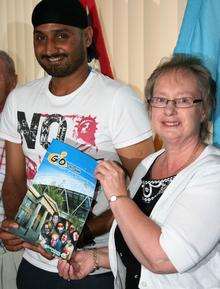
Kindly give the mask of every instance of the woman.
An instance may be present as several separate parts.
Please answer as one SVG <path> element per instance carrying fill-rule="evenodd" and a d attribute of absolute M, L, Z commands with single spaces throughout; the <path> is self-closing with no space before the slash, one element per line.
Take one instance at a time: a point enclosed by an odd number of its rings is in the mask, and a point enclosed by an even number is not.
<path fill-rule="evenodd" d="M 210 74 L 198 59 L 182 55 L 176 55 L 170 60 L 160 65 L 152 74 L 148 80 L 146 88 L 146 98 L 149 104 L 149 111 L 153 128 L 163 141 L 164 148 L 148 157 L 138 166 L 134 173 L 128 191 L 126 188 L 123 170 L 116 164 L 110 161 L 102 161 L 97 168 L 96 177 L 101 182 L 115 218 L 110 234 L 109 253 L 106 248 L 101 248 L 96 251 L 89 250 L 76 253 L 73 257 L 70 264 L 63 262 L 59 262 L 59 273 L 65 278 L 81 278 L 99 266 L 108 267 L 109 258 L 111 266 L 115 279 L 115 288 L 135 289 L 140 288 L 164 289 L 169 288 L 185 288 L 189 289 L 212 288 L 220 288 L 220 154 L 220 150 L 211 145 L 206 145 L 205 141 L 208 136 L 208 121 L 213 108 L 215 86 Z"/>

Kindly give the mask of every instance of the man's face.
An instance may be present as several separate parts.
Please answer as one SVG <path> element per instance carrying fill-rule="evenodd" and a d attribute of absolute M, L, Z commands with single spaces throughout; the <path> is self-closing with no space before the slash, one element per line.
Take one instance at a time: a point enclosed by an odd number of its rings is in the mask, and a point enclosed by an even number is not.
<path fill-rule="evenodd" d="M 45 233 L 48 234 L 50 233 L 50 230 L 47 224 L 46 226 L 45 224 L 44 229 Z"/>
<path fill-rule="evenodd" d="M 74 226 L 72 225 L 70 225 L 69 228 L 69 233 L 73 233 L 75 230 Z"/>
<path fill-rule="evenodd" d="M 35 55 L 39 63 L 46 72 L 50 75 L 54 77 L 64 77 L 69 75 L 73 73 L 79 69 L 84 63 L 87 63 L 86 44 L 88 40 L 86 36 L 85 37 L 87 28 L 83 30 L 78 28 L 66 25 L 54 23 L 50 23 L 48 24 L 43 24 L 35 27 L 34 32 L 34 45 Z"/>
<path fill-rule="evenodd" d="M 67 234 L 63 234 L 61 238 L 61 242 L 65 243 L 66 242 L 68 238 Z"/>
<path fill-rule="evenodd" d="M 52 221 L 55 226 L 57 224 L 59 220 L 59 216 L 55 214 L 54 216 L 53 214 Z"/>
<path fill-rule="evenodd" d="M 59 234 L 63 232 L 64 230 L 64 225 L 62 223 L 58 223 L 57 226 L 57 230 L 59 233 Z"/>

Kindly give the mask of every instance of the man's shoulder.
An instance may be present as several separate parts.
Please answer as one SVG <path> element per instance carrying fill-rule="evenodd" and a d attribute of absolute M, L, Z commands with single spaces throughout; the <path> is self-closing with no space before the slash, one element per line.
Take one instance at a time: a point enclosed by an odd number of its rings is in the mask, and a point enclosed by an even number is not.
<path fill-rule="evenodd" d="M 127 85 L 122 82 L 118 80 L 113 79 L 96 70 L 92 69 L 92 72 L 94 76 L 94 80 L 97 82 L 98 82 L 107 88 L 112 89 L 116 89 L 124 87 L 128 87 L 128 85 Z"/>
<path fill-rule="evenodd" d="M 24 94 L 22 93 L 29 91 L 34 92 L 34 90 L 36 90 L 40 89 L 45 85 L 48 83 L 49 79 L 49 78 L 50 77 L 46 76 L 35 80 L 33 80 L 23 85 L 17 86 L 14 91 L 14 92 L 20 94 L 20 93 Z"/>
<path fill-rule="evenodd" d="M 136 93 L 129 85 L 122 82 L 118 80 L 113 79 L 95 70 L 92 70 L 93 76 L 93 80 L 96 88 L 103 93 L 105 93 L 105 97 L 106 99 L 108 95 L 111 99 L 116 95 L 118 96 L 116 97 L 124 97 L 122 96 L 128 97 L 130 96 L 135 97 L 133 96 L 137 97 L 137 95 Z"/>

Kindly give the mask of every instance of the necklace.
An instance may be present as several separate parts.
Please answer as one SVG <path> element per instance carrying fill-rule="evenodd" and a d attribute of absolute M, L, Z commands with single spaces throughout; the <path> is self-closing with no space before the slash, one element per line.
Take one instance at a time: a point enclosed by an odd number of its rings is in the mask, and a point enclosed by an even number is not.
<path fill-rule="evenodd" d="M 197 155 L 197 154 L 199 150 L 202 146 L 203 145 L 199 142 L 198 142 L 190 155 L 189 158 L 187 158 L 185 162 L 177 169 L 173 171 L 169 172 L 168 166 L 168 162 L 165 158 L 164 161 L 166 160 L 166 172 L 168 176 L 171 175 L 175 175 L 179 172 L 186 167 L 196 159 Z"/>
<path fill-rule="evenodd" d="M 142 199 L 145 203 L 149 203 L 159 196 L 159 195 L 163 194 L 164 191 L 173 179 L 175 177 L 173 176 L 170 177 L 158 180 L 146 179 L 146 181 L 143 177 L 141 186 L 142 188 Z"/>

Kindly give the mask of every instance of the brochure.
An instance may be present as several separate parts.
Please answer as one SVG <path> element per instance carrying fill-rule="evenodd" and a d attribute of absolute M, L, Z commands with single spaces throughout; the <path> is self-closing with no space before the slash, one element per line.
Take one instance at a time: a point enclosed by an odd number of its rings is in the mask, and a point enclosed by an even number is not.
<path fill-rule="evenodd" d="M 16 215 L 15 220 L 19 225 L 19 229 L 13 229 L 13 233 L 17 234 L 25 240 L 32 243 L 41 244 L 46 251 L 64 259 L 68 260 L 71 256 L 90 210 L 94 195 L 97 181 L 94 175 L 94 171 L 98 162 L 90 156 L 69 145 L 57 140 L 53 140 L 50 145 L 40 165 L 36 175 L 23 200 Z"/>

